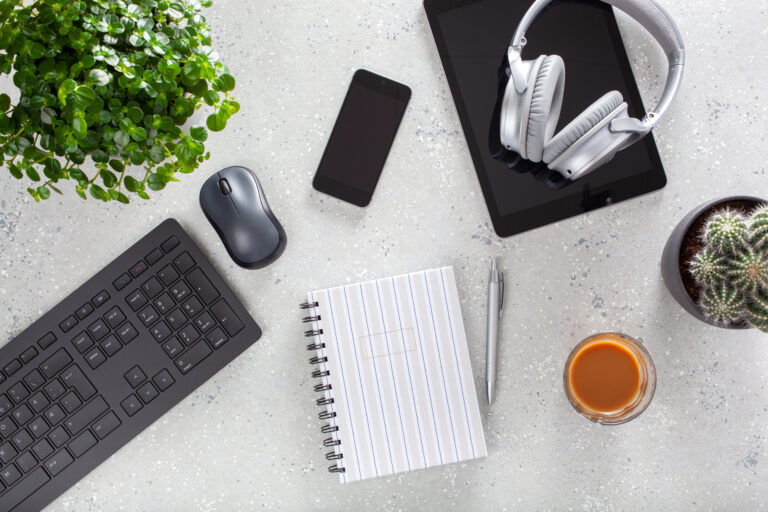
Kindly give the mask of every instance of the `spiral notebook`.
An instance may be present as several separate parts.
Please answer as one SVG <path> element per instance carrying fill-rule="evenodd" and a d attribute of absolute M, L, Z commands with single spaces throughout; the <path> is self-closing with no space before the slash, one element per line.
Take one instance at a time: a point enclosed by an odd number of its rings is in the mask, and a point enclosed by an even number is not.
<path fill-rule="evenodd" d="M 321 429 L 330 436 L 323 443 L 332 449 L 325 457 L 333 462 L 329 470 L 338 474 L 343 483 L 487 456 L 486 448 L 453 269 L 445 267 L 400 276 L 310 292 L 302 308 L 311 311 L 302 321 L 313 324 L 305 335 L 314 339 L 307 349 L 316 353 L 309 361 L 314 366 L 313 377 L 320 379 L 314 389 L 324 395 L 316 401 L 322 409 L 318 416 L 327 422 Z"/>

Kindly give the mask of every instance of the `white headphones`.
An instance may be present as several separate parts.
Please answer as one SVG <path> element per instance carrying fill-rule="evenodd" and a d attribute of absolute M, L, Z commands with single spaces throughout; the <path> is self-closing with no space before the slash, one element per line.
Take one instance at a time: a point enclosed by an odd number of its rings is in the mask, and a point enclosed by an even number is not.
<path fill-rule="evenodd" d="M 684 49 L 682 39 L 675 23 L 666 11 L 653 0 L 601 0 L 620 9 L 637 21 L 652 35 L 664 50 L 669 65 L 665 87 L 657 106 L 641 120 L 629 117 L 627 107 L 620 92 L 614 90 L 604 95 L 580 114 L 555 135 L 554 131 L 558 121 L 562 104 L 565 78 L 565 66 L 559 55 L 540 56 L 535 60 L 521 60 L 521 52 L 526 42 L 524 34 L 541 13 L 555 4 L 557 0 L 536 0 L 524 15 L 515 32 L 507 52 L 510 74 L 501 104 L 500 119 L 500 141 L 505 148 L 532 162 L 543 162 L 569 180 L 577 180 L 610 160 L 617 152 L 633 144 L 647 134 L 656 124 L 670 105 L 679 88 L 684 64 Z"/>

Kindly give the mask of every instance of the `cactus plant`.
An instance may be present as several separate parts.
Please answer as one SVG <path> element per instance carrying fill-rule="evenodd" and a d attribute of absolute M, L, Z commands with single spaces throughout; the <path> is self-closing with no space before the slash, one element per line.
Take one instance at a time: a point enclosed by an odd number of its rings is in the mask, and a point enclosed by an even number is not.
<path fill-rule="evenodd" d="M 768 206 L 763 205 L 748 215 L 729 209 L 716 211 L 706 223 L 701 238 L 703 246 L 690 262 L 689 269 L 702 291 L 699 306 L 705 315 L 716 322 L 725 326 L 746 323 L 768 333 Z"/>

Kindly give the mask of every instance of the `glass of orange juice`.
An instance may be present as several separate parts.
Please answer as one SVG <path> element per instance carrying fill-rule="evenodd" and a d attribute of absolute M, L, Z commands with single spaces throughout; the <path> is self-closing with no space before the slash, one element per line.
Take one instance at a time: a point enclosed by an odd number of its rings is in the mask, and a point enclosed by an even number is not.
<path fill-rule="evenodd" d="M 647 408 L 654 394 L 656 382 L 656 374 L 654 365 L 649 353 L 638 341 L 624 334 L 618 333 L 601 333 L 590 336 L 579 343 L 571 352 L 566 362 L 563 379 L 567 396 L 573 407 L 588 419 L 601 424 L 612 425 L 623 424 L 635 418 Z"/>

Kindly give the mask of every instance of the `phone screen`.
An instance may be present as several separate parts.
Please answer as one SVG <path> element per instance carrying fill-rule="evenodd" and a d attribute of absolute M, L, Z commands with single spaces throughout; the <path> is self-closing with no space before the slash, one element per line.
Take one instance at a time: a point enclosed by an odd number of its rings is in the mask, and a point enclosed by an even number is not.
<path fill-rule="evenodd" d="M 320 191 L 359 206 L 366 206 L 370 201 L 411 95 L 410 89 L 402 84 L 362 69 L 357 71 L 354 75 L 315 176 L 313 186 Z"/>

